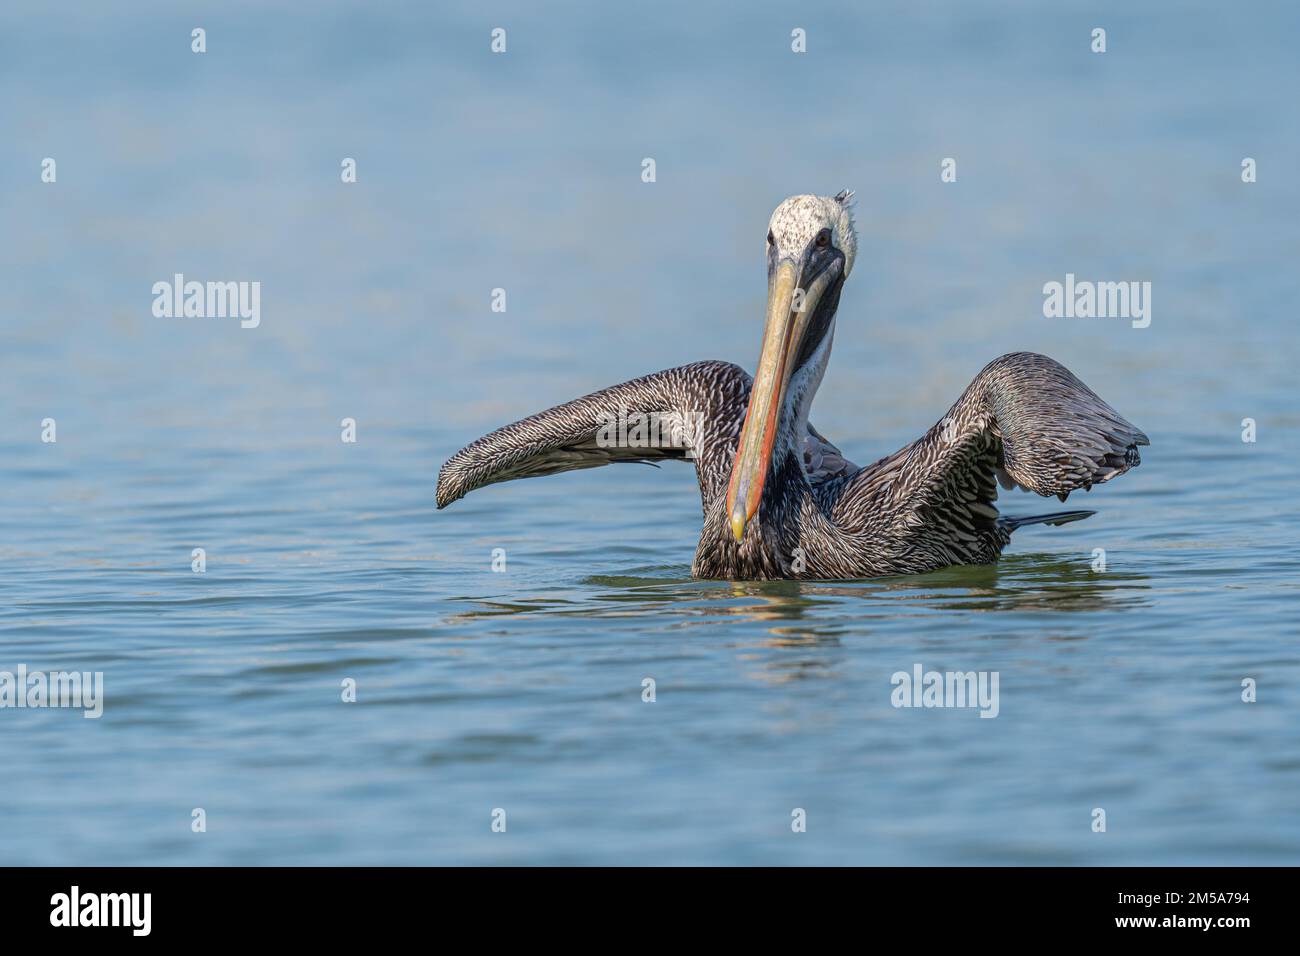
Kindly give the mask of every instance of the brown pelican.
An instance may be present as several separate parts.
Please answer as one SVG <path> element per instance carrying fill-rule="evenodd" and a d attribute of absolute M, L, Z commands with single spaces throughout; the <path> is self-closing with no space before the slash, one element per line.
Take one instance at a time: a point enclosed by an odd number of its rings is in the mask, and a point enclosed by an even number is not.
<path fill-rule="evenodd" d="M 1062 524 L 1092 515 L 1092 511 L 1063 511 L 1029 517 L 1001 516 L 994 505 L 998 484 L 1065 499 L 1071 491 L 1107 481 L 1139 464 L 1138 446 L 1150 443 L 1145 436 L 1057 361 L 1025 351 L 1004 355 L 987 365 L 937 424 L 917 441 L 865 468 L 850 463 L 809 421 L 810 407 L 828 362 L 841 287 L 853 269 L 857 242 L 847 190 L 832 198 L 809 195 L 790 197 L 775 208 L 766 238 L 768 298 L 761 350 L 754 379 L 731 362 L 706 361 L 657 372 L 551 408 L 494 431 L 460 450 L 442 466 L 437 485 L 438 509 L 487 484 L 625 461 L 694 460 L 702 501 L 703 527 L 692 570 L 697 577 L 728 579 L 818 578 L 842 579 L 927 571 L 951 565 L 995 562 L 1015 529 L 1030 523 Z M 611 429 L 610 422 L 630 414 L 640 424 L 655 414 L 684 424 L 682 441 L 644 441 L 643 429 Z"/>

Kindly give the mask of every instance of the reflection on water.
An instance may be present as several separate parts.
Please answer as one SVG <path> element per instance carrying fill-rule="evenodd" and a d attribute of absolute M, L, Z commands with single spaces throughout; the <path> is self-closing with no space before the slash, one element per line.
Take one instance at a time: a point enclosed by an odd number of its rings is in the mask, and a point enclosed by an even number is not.
<path fill-rule="evenodd" d="M 788 651 L 746 672 L 750 678 L 766 683 L 838 676 L 833 651 L 847 642 L 869 641 L 887 629 L 926 627 L 934 612 L 977 612 L 987 614 L 1034 612 L 1096 614 L 1107 611 L 1132 613 L 1151 605 L 1151 577 L 1137 570 L 1094 571 L 1089 559 L 1048 554 L 1010 554 L 998 565 L 953 568 L 923 575 L 843 582 L 774 581 L 728 582 L 697 581 L 682 575 L 686 569 L 667 567 L 634 568 L 620 575 L 589 575 L 579 583 L 590 590 L 585 601 L 535 599 L 513 603 L 465 597 L 458 602 L 474 606 L 451 616 L 451 622 L 472 625 L 476 619 L 510 615 L 574 615 L 592 623 L 611 617 L 652 621 L 655 629 L 670 630 L 677 626 L 716 625 L 727 633 L 729 646 Z M 1048 625 L 1041 636 L 1048 640 L 1087 640 L 1088 632 L 1065 636 Z M 962 626 L 954 636 L 959 643 L 981 627 L 976 623 Z M 737 626 L 743 627 L 743 640 L 732 637 Z"/>
<path fill-rule="evenodd" d="M 995 565 L 951 568 L 922 575 L 839 582 L 777 581 L 699 582 L 688 579 L 595 575 L 583 579 L 583 585 L 620 588 L 595 595 L 595 600 L 650 606 L 660 603 L 663 615 L 730 614 L 754 622 L 811 619 L 830 624 L 843 612 L 853 620 L 912 616 L 933 609 L 996 612 L 1027 610 L 1092 612 L 1108 609 L 1139 608 L 1149 603 L 1150 578 L 1139 570 L 1094 571 L 1086 558 L 1010 553 Z M 700 608 L 700 598 L 719 604 Z M 537 610 L 532 606 L 518 606 L 517 612 Z M 726 598 L 751 600 L 723 603 Z"/>

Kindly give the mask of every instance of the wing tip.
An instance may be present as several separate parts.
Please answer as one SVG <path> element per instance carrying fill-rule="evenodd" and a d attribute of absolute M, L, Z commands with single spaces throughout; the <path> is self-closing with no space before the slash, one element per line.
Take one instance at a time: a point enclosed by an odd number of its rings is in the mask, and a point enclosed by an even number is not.
<path fill-rule="evenodd" d="M 435 492 L 436 510 L 442 510 L 464 496 L 464 492 L 459 486 L 458 477 L 455 472 L 447 470 L 452 460 L 448 460 L 439 471 Z"/>

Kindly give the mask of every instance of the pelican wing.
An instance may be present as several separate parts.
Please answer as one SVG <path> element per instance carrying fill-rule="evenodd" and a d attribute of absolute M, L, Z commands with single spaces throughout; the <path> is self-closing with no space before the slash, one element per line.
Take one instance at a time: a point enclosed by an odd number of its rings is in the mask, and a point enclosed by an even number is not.
<path fill-rule="evenodd" d="M 707 503 L 724 487 L 749 394 L 751 377 L 736 364 L 708 361 L 669 369 L 616 385 L 549 409 L 496 430 L 460 450 L 441 467 L 437 485 L 437 505 L 439 509 L 488 484 L 622 462 L 695 461 L 703 499 Z"/>
<path fill-rule="evenodd" d="M 851 528 L 885 524 L 894 538 L 977 559 L 998 529 L 997 482 L 1065 500 L 1070 492 L 1104 482 L 1140 464 L 1138 446 L 1150 444 L 1148 438 L 1064 367 L 1046 356 L 1024 352 L 1004 355 L 986 366 L 944 417 L 919 440 L 851 477 L 835 504 L 836 518 Z M 1002 535 L 1015 525 L 1003 519 Z"/>
<path fill-rule="evenodd" d="M 803 440 L 803 459 L 805 471 L 811 484 L 816 486 L 834 479 L 846 477 L 858 471 L 860 467 L 848 460 L 838 448 L 815 429 L 809 421 Z"/>

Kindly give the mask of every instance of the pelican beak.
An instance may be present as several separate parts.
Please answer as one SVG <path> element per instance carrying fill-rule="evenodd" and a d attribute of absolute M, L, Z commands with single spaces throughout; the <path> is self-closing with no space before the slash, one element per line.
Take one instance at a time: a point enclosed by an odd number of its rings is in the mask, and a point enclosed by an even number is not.
<path fill-rule="evenodd" d="M 730 480 L 726 504 L 731 530 L 737 542 L 742 541 L 746 525 L 758 511 L 776 440 L 786 392 L 801 343 L 820 296 L 827 286 L 829 277 L 824 273 L 806 290 L 799 289 L 800 269 L 793 260 L 787 258 L 780 261 L 770 278 L 763 343 Z"/>

